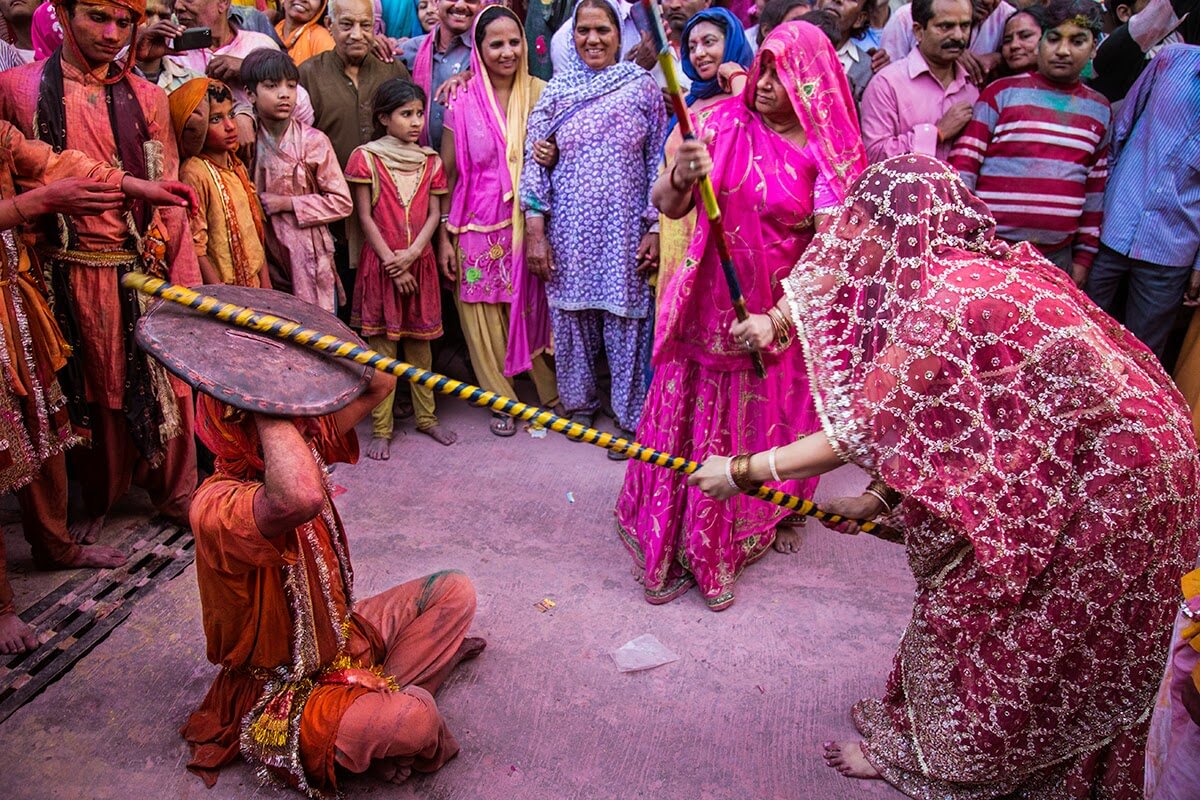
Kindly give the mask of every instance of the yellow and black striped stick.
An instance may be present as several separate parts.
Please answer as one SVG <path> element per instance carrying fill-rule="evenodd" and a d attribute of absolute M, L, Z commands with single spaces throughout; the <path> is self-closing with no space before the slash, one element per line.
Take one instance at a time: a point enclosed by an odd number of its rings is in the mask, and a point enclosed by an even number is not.
<path fill-rule="evenodd" d="M 122 279 L 122 286 L 190 307 L 196 311 L 234 326 L 245 328 L 320 351 L 330 356 L 347 359 L 486 408 L 541 425 L 572 438 L 626 455 L 632 458 L 687 474 L 695 472 L 700 466 L 698 462 L 671 455 L 572 421 L 551 412 L 439 374 L 421 369 L 402 361 L 384 356 L 376 351 L 303 326 L 298 323 L 234 304 L 137 272 L 129 272 Z M 845 521 L 841 516 L 824 512 L 811 501 L 763 486 L 753 496 L 787 509 L 831 523 Z M 875 532 L 879 527 L 873 522 L 860 522 L 860 529 L 865 532 Z"/>

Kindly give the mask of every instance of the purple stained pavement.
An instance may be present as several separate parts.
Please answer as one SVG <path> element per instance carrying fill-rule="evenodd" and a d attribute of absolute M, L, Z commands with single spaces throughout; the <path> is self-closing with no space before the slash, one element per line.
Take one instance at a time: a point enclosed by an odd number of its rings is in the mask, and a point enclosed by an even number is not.
<path fill-rule="evenodd" d="M 357 777 L 342 783 L 347 796 L 479 800 L 603 800 L 643 798 L 852 800 L 901 796 L 883 783 L 845 780 L 823 764 L 820 744 L 828 738 L 853 736 L 848 710 L 853 700 L 880 693 L 911 606 L 912 586 L 900 547 L 867 537 L 843 537 L 812 523 L 798 555 L 771 554 L 747 570 L 737 585 L 737 602 L 725 612 L 711 613 L 694 592 L 667 606 L 648 605 L 631 575 L 631 560 L 613 529 L 612 509 L 624 470 L 600 450 L 559 436 L 496 438 L 487 431 L 488 414 L 456 400 L 439 398 L 439 415 L 460 433 L 460 443 L 447 449 L 412 431 L 394 443 L 392 461 L 338 467 L 332 479 L 346 490 L 336 500 L 350 538 L 360 598 L 410 578 L 445 568 L 463 569 L 476 583 L 479 603 L 473 634 L 487 637 L 490 646 L 479 659 L 461 668 L 437 697 L 463 752 L 440 772 L 396 787 Z M 182 798 L 301 797 L 261 785 L 241 762 L 226 771 L 213 791 L 183 769 L 188 753 L 177 732 L 189 710 L 200 701 L 216 670 L 206 660 L 192 567 L 142 600 L 130 617 L 70 672 L 0 725 L 0 798 Z M 645 672 L 620 673 L 609 652 L 645 632 L 655 635 L 679 660 Z M 867 479 L 846 467 L 824 480 L 817 498 L 859 491 Z M 29 551 L 14 524 L 4 526 L 14 571 L 28 568 Z M 145 497 L 133 496 L 112 525 L 126 524 L 145 512 Z M 18 603 L 29 603 L 40 585 L 36 576 L 18 586 Z M 545 612 L 536 606 L 548 597 L 555 605 Z"/>

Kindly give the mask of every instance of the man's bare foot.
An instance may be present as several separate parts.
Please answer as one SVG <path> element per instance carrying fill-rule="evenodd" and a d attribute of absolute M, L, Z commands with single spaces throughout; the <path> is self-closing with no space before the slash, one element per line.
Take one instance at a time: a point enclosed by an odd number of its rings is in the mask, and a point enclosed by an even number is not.
<path fill-rule="evenodd" d="M 835 769 L 845 777 L 864 779 L 878 779 L 880 774 L 864 755 L 860 741 L 824 742 L 824 755 L 827 765 Z"/>
<path fill-rule="evenodd" d="M 39 644 L 35 629 L 25 623 L 13 612 L 8 612 L 0 615 L 0 655 L 10 655 L 30 651 L 37 648 Z"/>
<path fill-rule="evenodd" d="M 123 565 L 127 559 L 123 552 L 115 548 L 102 545 L 90 545 L 81 547 L 78 555 L 70 561 L 60 564 L 64 568 L 111 568 Z"/>
<path fill-rule="evenodd" d="M 438 672 L 434 674 L 424 683 L 420 685 L 432 694 L 436 694 L 446 680 L 460 663 L 476 658 L 486 647 L 487 641 L 478 637 L 466 637 L 461 643 L 453 656 Z"/>
<path fill-rule="evenodd" d="M 402 784 L 411 776 L 414 759 L 410 757 L 396 757 L 392 758 L 377 759 L 372 762 L 367 773 L 379 780 L 396 784 Z"/>
<path fill-rule="evenodd" d="M 366 456 L 371 459 L 376 460 L 390 460 L 390 439 L 379 437 L 373 437 L 366 450 Z"/>
<path fill-rule="evenodd" d="M 105 523 L 105 517 L 101 516 L 70 523 L 68 527 L 68 533 L 75 542 L 82 544 L 93 544 L 102 531 Z"/>
<path fill-rule="evenodd" d="M 429 436 L 441 444 L 448 446 L 454 444 L 457 440 L 457 434 L 448 428 L 439 424 L 436 424 L 428 428 L 417 429 L 422 433 Z"/>
<path fill-rule="evenodd" d="M 801 536 L 800 531 L 793 527 L 778 526 L 776 530 L 776 534 L 774 542 L 774 549 L 778 552 L 786 554 L 794 554 L 800 550 Z"/>
<path fill-rule="evenodd" d="M 466 637 L 460 645 L 455 655 L 456 663 L 472 660 L 481 654 L 487 645 L 486 640 L 481 637 Z"/>

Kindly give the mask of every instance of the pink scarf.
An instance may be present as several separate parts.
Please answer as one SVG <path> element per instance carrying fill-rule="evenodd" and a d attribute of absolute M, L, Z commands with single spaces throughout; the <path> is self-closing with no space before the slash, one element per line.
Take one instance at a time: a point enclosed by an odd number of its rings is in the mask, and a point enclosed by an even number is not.
<path fill-rule="evenodd" d="M 419 141 L 422 146 L 430 146 L 429 125 L 434 92 L 437 87 L 432 87 L 432 60 L 435 43 L 440 35 L 441 23 L 433 27 L 420 46 L 414 58 L 412 77 L 414 83 L 422 88 L 426 93 L 425 122 Z M 474 52 L 471 57 L 474 61 Z"/>
<path fill-rule="evenodd" d="M 511 376 L 531 369 L 533 356 L 550 349 L 549 317 L 543 282 L 526 270 L 524 248 L 524 215 L 515 197 L 524 161 L 527 118 L 546 84 L 530 75 L 523 55 L 506 108 L 499 107 L 491 82 L 477 49 L 472 48 L 470 70 L 475 77 L 464 86 L 447 111 L 446 119 L 453 131 L 458 178 L 451 202 L 448 223 L 451 231 L 458 233 L 469 230 L 486 231 L 512 226 L 512 307 L 505 373 Z M 505 7 L 492 4 L 477 14 L 471 33 L 474 42 L 477 30 L 500 16 L 508 16 L 524 31 L 515 14 Z M 499 156 L 497 161 L 483 159 L 491 155 Z"/>
<path fill-rule="evenodd" d="M 778 26 L 762 45 L 750 70 L 744 99 L 732 98 L 715 105 L 704 129 L 717 135 L 711 147 L 714 164 L 712 177 L 743 294 L 751 313 L 765 313 L 783 295 L 779 284 L 799 258 L 813 233 L 814 194 L 823 206 L 843 201 L 852 182 L 867 165 L 852 97 L 842 67 L 828 38 L 811 24 L 796 22 Z M 654 362 L 682 355 L 701 362 L 711 369 L 750 369 L 749 355 L 726 335 L 735 317 L 707 218 L 701 212 L 685 260 L 664 288 L 656 335 Z M 767 58 L 772 60 L 809 142 L 801 149 L 768 128 L 754 109 L 755 88 Z"/>

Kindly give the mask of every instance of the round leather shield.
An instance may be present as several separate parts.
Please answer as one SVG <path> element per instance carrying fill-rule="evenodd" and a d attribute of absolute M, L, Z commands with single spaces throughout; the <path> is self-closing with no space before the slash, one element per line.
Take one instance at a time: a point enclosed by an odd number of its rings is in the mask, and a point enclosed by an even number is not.
<path fill-rule="evenodd" d="M 274 416 L 320 416 L 340 409 L 364 391 L 370 380 L 371 368 L 245 328 L 236 327 L 177 303 L 164 300 L 153 307 L 137 322 L 136 341 L 170 371 L 196 389 L 235 407 Z M 198 291 L 229 303 L 279 317 L 348 341 L 364 344 L 351 330 L 331 314 L 292 295 L 273 290 L 216 284 L 194 287 Z"/>

